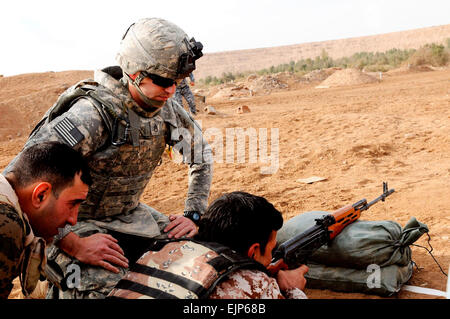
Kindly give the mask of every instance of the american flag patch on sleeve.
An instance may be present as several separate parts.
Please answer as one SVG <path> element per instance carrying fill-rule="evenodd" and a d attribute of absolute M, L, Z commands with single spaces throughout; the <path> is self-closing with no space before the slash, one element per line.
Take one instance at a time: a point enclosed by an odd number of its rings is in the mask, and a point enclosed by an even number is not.
<path fill-rule="evenodd" d="M 83 135 L 68 118 L 64 118 L 61 122 L 57 124 L 54 128 L 56 131 L 68 145 L 72 147 L 74 146 L 84 139 Z"/>

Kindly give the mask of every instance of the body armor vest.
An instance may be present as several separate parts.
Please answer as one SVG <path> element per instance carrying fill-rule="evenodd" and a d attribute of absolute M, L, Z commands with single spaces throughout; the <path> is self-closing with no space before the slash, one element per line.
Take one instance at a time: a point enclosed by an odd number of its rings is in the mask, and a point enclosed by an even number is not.
<path fill-rule="evenodd" d="M 107 298 L 136 299 L 203 299 L 208 297 L 214 289 L 225 277 L 238 269 L 255 269 L 266 272 L 266 268 L 261 264 L 225 246 L 211 242 L 202 242 L 185 238 L 177 240 L 164 240 L 158 241 L 131 267 L 129 272 L 118 283 Z"/>
<path fill-rule="evenodd" d="M 150 118 L 141 117 L 128 108 L 124 107 L 119 97 L 115 96 L 110 90 L 93 81 L 80 81 L 62 94 L 29 136 L 32 137 L 41 126 L 67 111 L 79 98 L 87 98 L 102 117 L 109 138 L 105 145 L 96 151 L 87 159 L 93 180 L 86 201 L 79 207 L 79 220 L 86 219 L 102 219 L 111 216 L 126 214 L 138 206 L 140 197 L 149 181 L 155 168 L 159 163 L 166 146 L 166 140 L 167 128 L 162 116 L 158 114 Z"/>

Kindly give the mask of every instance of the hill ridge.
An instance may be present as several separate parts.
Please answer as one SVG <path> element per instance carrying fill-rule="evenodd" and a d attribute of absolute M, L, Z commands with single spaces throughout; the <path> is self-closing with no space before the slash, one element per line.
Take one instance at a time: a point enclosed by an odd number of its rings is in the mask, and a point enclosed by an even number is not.
<path fill-rule="evenodd" d="M 333 58 L 338 58 L 351 55 L 358 52 L 383 52 L 394 48 L 401 49 L 416 49 L 425 44 L 430 43 L 444 43 L 445 39 L 450 38 L 450 24 L 444 25 L 365 36 L 305 43 L 272 47 L 205 53 L 203 57 L 197 61 L 197 69 L 194 73 L 197 79 L 204 78 L 208 76 L 221 76 L 223 72 L 232 72 L 255 71 L 275 65 L 281 64 L 308 58 L 314 58 L 321 54 L 322 50 L 327 51 L 328 55 Z"/>

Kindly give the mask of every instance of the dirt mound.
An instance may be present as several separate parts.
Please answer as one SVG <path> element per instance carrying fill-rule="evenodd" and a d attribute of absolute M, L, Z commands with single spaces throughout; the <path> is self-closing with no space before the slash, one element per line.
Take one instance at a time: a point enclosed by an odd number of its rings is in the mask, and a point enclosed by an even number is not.
<path fill-rule="evenodd" d="M 249 75 L 244 81 L 235 82 L 222 84 L 212 88 L 210 88 L 208 96 L 214 99 L 218 99 L 229 98 L 229 99 L 253 96 L 258 95 L 264 95 L 269 94 L 273 91 L 278 90 L 287 89 L 289 86 L 287 82 L 294 81 L 295 75 L 291 74 L 288 72 L 283 72 L 278 74 L 258 76 L 254 74 Z"/>
<path fill-rule="evenodd" d="M 66 89 L 80 80 L 93 77 L 93 71 L 65 71 L 60 72 L 32 73 L 0 78 L 0 115 L 0 141 L 3 141 L 29 134 L 31 130 L 47 110 L 56 100 L 59 95 Z"/>
<path fill-rule="evenodd" d="M 371 83 L 379 81 L 375 77 L 360 71 L 356 69 L 346 69 L 340 70 L 335 72 L 319 85 L 318 88 L 322 88 L 342 86 L 347 86 L 363 84 Z"/>
<path fill-rule="evenodd" d="M 305 80 L 309 82 L 314 82 L 323 81 L 333 74 L 334 73 L 339 70 L 341 70 L 341 68 L 335 67 L 332 68 L 322 69 L 312 71 L 301 77 Z"/>
<path fill-rule="evenodd" d="M 429 65 L 414 65 L 408 64 L 395 69 L 390 70 L 385 73 L 388 75 L 392 75 L 401 74 L 412 73 L 425 72 L 434 71 L 435 69 L 433 66 Z"/>

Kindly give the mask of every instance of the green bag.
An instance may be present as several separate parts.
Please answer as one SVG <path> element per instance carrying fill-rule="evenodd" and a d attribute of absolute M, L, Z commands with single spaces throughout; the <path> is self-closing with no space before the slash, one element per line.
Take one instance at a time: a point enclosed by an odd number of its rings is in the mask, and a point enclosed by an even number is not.
<path fill-rule="evenodd" d="M 410 279 L 412 272 L 411 250 L 409 246 L 428 231 L 428 227 L 412 217 L 403 228 L 395 221 L 366 221 L 358 220 L 344 228 L 341 233 L 328 244 L 323 246 L 312 254 L 307 264 L 310 269 L 307 275 L 307 287 L 349 292 L 360 292 L 385 296 L 390 295 L 400 290 L 402 285 Z M 288 220 L 277 234 L 277 244 L 280 244 L 314 225 L 316 219 L 328 214 L 327 212 L 315 211 L 301 214 Z"/>

